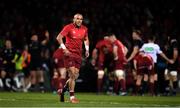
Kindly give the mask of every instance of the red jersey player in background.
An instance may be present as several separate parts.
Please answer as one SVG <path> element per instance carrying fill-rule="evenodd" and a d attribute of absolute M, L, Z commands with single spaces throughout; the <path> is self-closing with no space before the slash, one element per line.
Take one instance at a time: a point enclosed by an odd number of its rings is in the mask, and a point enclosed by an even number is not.
<path fill-rule="evenodd" d="M 134 61 L 134 67 L 137 73 L 136 88 L 135 94 L 140 93 L 140 95 L 144 95 L 144 94 L 147 89 L 147 87 L 146 86 L 141 84 L 143 78 L 143 81 L 148 81 L 149 78 L 150 83 L 153 83 L 154 81 L 154 69 L 153 71 L 154 67 L 153 69 L 154 65 L 153 62 L 152 57 L 148 55 L 143 52 L 139 52 L 139 54 L 135 57 L 133 63 Z M 153 90 L 154 89 L 150 88 L 150 93 L 153 94 Z M 140 89 L 142 85 L 142 90 L 140 90 Z"/>
<path fill-rule="evenodd" d="M 80 101 L 76 98 L 75 98 L 74 92 L 75 86 L 75 80 L 78 78 L 79 74 L 79 70 L 81 65 L 82 59 L 82 46 L 84 41 L 85 49 L 86 49 L 85 56 L 88 57 L 89 55 L 89 43 L 88 34 L 88 30 L 86 26 L 82 25 L 83 17 L 83 15 L 78 13 L 76 14 L 75 14 L 73 19 L 73 23 L 71 23 L 65 26 L 59 34 L 58 33 L 57 40 L 59 43 L 64 52 L 65 58 L 65 65 L 68 71 L 69 78 L 67 81 L 67 82 L 69 86 L 70 98 L 70 102 L 73 103 L 77 103 Z M 63 40 L 64 36 L 66 38 L 66 42 L 64 45 Z M 62 96 L 63 94 L 63 90 L 58 90 L 61 94 Z"/>
<path fill-rule="evenodd" d="M 106 66 L 105 66 L 106 64 L 104 63 L 109 63 L 106 65 L 109 65 L 110 64 L 109 59 L 111 59 L 112 55 L 111 57 L 112 53 L 112 45 L 110 41 L 109 42 L 109 38 L 108 36 L 104 36 L 104 38 L 98 42 L 97 43 L 94 49 L 93 50 L 92 55 L 92 59 L 91 63 L 93 66 L 97 66 L 97 71 L 98 69 L 97 74 L 97 93 L 103 92 L 102 91 L 103 86 L 103 82 L 104 74 L 105 74 L 104 70 Z"/>
<path fill-rule="evenodd" d="M 119 85 L 121 86 L 121 92 L 120 96 L 121 95 L 123 96 L 127 94 L 126 91 L 126 83 L 124 67 L 127 62 L 126 57 L 126 53 L 127 55 L 128 49 L 124 46 L 126 45 L 123 45 L 121 41 L 116 38 L 115 34 L 111 34 L 109 37 L 109 38 L 112 43 L 113 47 L 114 63 L 113 62 L 114 66 L 114 70 L 116 79 L 115 78 L 114 91 L 117 94 L 119 94 Z"/>
<path fill-rule="evenodd" d="M 52 88 L 56 91 L 59 89 L 63 89 L 64 86 L 66 81 L 66 70 L 64 62 L 65 58 L 64 53 L 62 48 L 59 48 L 54 52 L 53 57 L 55 67 L 54 68 L 53 77 L 51 82 L 52 86 Z"/>

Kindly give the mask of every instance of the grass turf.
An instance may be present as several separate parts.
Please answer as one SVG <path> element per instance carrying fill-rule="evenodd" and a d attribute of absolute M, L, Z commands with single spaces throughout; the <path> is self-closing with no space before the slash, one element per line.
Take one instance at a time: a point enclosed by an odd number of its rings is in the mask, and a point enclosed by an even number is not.
<path fill-rule="evenodd" d="M 141 96 L 119 96 L 101 95 L 97 95 L 93 93 L 76 93 L 76 97 L 80 100 L 80 103 L 76 104 L 72 104 L 72 103 L 65 101 L 67 102 L 61 103 L 63 102 L 59 102 L 59 98 L 58 95 L 50 93 L 26 93 L 8 92 L 0 92 L 0 107 L 172 107 L 179 106 L 180 108 L 180 97 L 179 93 L 178 95 L 174 97 L 170 96 L 166 97 L 162 96 L 161 97 Z M 68 100 L 69 95 L 65 95 L 67 101 Z"/>

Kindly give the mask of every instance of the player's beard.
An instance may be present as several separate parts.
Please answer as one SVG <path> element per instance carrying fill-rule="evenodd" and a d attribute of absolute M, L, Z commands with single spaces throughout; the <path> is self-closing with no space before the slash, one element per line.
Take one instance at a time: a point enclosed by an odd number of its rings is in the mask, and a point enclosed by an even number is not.
<path fill-rule="evenodd" d="M 76 26 L 79 27 L 80 27 L 82 23 L 80 22 L 76 22 Z"/>

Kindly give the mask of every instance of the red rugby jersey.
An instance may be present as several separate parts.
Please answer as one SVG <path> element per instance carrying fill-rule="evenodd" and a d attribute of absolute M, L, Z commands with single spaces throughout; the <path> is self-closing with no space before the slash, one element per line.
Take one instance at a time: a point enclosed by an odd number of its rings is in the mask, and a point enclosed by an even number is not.
<path fill-rule="evenodd" d="M 108 48 L 108 52 L 110 52 L 111 54 L 112 50 L 112 45 L 110 41 L 105 39 L 102 40 L 101 40 L 96 44 L 96 48 L 100 51 L 104 51 L 103 50 L 104 47 Z"/>
<path fill-rule="evenodd" d="M 81 27 L 77 27 L 72 23 L 67 25 L 62 29 L 63 30 L 59 33 L 66 38 L 66 42 L 65 44 L 66 48 L 73 54 L 71 56 L 77 57 L 81 57 L 82 53 L 82 45 L 85 38 L 88 37 L 88 31 L 87 27 L 86 27 L 83 25 L 79 26 Z"/>
<path fill-rule="evenodd" d="M 118 59 L 122 61 L 125 61 L 126 57 L 125 59 L 125 47 L 122 43 L 121 41 L 117 40 L 112 44 L 118 47 Z"/>

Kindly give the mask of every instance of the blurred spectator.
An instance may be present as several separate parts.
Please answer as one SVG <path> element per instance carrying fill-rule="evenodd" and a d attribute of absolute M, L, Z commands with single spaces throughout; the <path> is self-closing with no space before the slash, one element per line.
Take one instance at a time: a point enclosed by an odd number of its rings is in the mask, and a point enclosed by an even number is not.
<path fill-rule="evenodd" d="M 44 92 L 44 73 L 42 69 L 42 62 L 41 49 L 41 45 L 38 40 L 38 36 L 36 35 L 32 35 L 31 39 L 31 43 L 29 45 L 29 52 L 31 55 L 30 69 L 30 73 L 31 83 L 30 91 L 35 91 L 37 86 L 39 86 L 40 91 Z"/>
<path fill-rule="evenodd" d="M 24 86 L 23 90 L 25 93 L 28 89 L 31 83 L 30 82 L 30 69 L 31 55 L 29 52 L 29 49 L 27 44 L 23 46 L 25 47 L 24 48 L 22 52 L 23 62 L 22 63 L 23 67 L 24 79 Z"/>
<path fill-rule="evenodd" d="M 16 51 L 15 50 L 12 45 L 11 40 L 6 40 L 5 42 L 5 46 L 2 52 L 2 56 L 3 66 L 4 71 L 2 72 L 6 72 L 6 77 L 3 82 L 5 85 L 4 84 L 5 89 L 10 90 L 12 90 L 13 86 L 16 86 L 13 84 L 15 84 L 13 79 L 15 74 L 15 63 L 14 59 Z M 9 84 L 5 84 L 6 80 L 8 83 Z"/>

